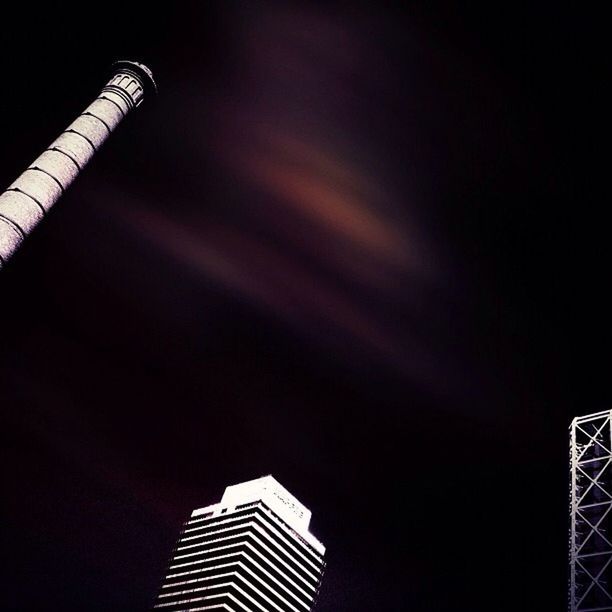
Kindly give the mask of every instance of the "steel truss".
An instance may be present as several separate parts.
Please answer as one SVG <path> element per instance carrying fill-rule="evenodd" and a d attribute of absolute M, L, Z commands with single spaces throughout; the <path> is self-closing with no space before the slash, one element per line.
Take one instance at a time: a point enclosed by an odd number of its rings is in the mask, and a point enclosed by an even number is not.
<path fill-rule="evenodd" d="M 589 612 L 612 611 L 612 410 L 575 418 L 570 429 L 570 473 L 571 477 L 570 506 L 571 519 L 570 530 L 569 612 Z"/>

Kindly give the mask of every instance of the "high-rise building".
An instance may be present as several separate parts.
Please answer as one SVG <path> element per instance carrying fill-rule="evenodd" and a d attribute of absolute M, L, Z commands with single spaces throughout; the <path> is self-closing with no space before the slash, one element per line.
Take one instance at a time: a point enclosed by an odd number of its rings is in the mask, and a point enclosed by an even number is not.
<path fill-rule="evenodd" d="M 569 612 L 595 612 L 612 611 L 612 410 L 574 418 L 570 430 L 570 556 Z"/>
<path fill-rule="evenodd" d="M 309 531 L 311 512 L 270 475 L 250 481 L 227 487 L 220 503 L 194 510 L 184 526 L 174 552 L 162 587 L 153 609 L 168 612 L 211 610 L 239 612 L 265 612 L 280 611 L 305 612 L 313 610 L 325 564 L 323 558 L 326 549 Z"/>
<path fill-rule="evenodd" d="M 129 61 L 120 61 L 115 64 L 111 79 L 89 106 L 60 135 L 0 196 L 0 269 L 4 265 L 34 228 L 45 216 L 116 127 L 130 111 L 140 105 L 145 93 L 157 90 L 150 70 L 144 65 Z"/>

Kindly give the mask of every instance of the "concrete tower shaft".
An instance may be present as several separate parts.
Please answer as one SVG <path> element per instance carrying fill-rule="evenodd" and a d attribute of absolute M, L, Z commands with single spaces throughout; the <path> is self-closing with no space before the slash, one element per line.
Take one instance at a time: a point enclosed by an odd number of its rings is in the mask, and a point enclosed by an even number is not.
<path fill-rule="evenodd" d="M 37 224 L 41 221 L 117 126 L 131 110 L 140 105 L 145 95 L 156 92 L 156 86 L 150 70 L 145 66 L 136 62 L 120 61 L 114 65 L 113 76 L 95 99 L 60 135 L 0 196 L 0 268 L 4 265 Z"/>

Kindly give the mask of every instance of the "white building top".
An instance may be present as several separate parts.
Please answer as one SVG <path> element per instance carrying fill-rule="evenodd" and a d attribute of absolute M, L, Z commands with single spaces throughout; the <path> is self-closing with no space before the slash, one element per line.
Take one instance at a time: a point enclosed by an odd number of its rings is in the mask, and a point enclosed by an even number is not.
<path fill-rule="evenodd" d="M 197 509 L 192 512 L 192 517 L 210 513 L 217 515 L 223 510 L 230 511 L 241 505 L 261 501 L 301 537 L 322 554 L 325 550 L 324 546 L 308 531 L 312 512 L 300 502 L 272 476 L 268 475 L 246 482 L 226 487 L 224 494 L 220 503 Z"/>

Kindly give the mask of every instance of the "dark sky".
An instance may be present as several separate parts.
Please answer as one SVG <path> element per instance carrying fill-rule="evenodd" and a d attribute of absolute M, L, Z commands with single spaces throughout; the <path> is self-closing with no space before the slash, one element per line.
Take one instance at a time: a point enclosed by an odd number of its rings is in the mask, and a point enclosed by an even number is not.
<path fill-rule="evenodd" d="M 161 92 L 127 119 L 0 277 L 0 385 L 2 477 L 3 610 L 146 611 L 153 601 L 180 525 L 193 508 L 218 501 L 226 485 L 271 473 L 313 511 L 312 531 L 328 546 L 328 565 L 318 608 L 321 612 L 390 611 L 531 612 L 563 609 L 566 599 L 567 487 L 567 428 L 573 416 L 610 408 L 610 269 L 608 163 L 609 98 L 605 98 L 611 48 L 603 14 L 578 3 L 507 3 L 405 2 L 404 6 L 345 3 L 232 2 L 150 3 L 143 11 L 132 3 L 41 11 L 25 4 L 2 30 L 1 183 L 7 186 L 100 90 L 116 58 L 140 59 L 152 68 Z"/>

